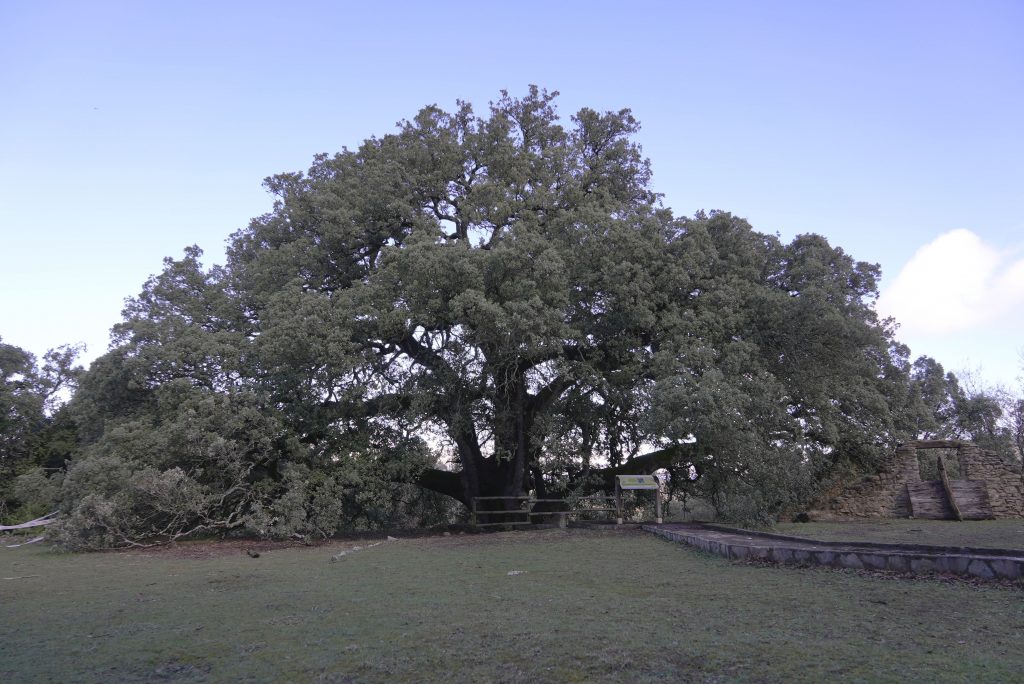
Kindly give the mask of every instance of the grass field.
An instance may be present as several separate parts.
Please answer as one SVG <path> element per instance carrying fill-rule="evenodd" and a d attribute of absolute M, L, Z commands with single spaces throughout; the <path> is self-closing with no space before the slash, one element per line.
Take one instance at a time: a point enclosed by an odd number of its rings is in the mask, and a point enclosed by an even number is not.
<path fill-rule="evenodd" d="M 169 551 L 68 555 L 37 547 L 0 550 L 0 682 L 221 681 L 397 682 L 839 681 L 1003 682 L 1019 680 L 1024 669 L 1024 592 L 1000 586 L 903 580 L 835 571 L 737 565 L 640 532 L 552 530 L 398 540 L 329 561 L 344 545 L 262 551 L 260 558 L 249 558 L 240 547 L 181 546 Z"/>
<path fill-rule="evenodd" d="M 777 533 L 830 541 L 870 541 L 874 542 L 1018 549 L 1024 550 L 1024 520 L 995 520 L 959 522 L 917 519 L 877 519 L 861 521 L 795 523 L 778 523 L 772 531 Z"/>

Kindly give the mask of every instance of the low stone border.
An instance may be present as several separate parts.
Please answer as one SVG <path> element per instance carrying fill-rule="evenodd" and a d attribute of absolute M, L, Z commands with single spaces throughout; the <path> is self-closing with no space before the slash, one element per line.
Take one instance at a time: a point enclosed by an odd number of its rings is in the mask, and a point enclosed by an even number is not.
<path fill-rule="evenodd" d="M 1024 558 L 1024 550 L 978 547 L 926 545 L 925 544 L 822 540 L 764 531 L 758 531 L 728 526 L 716 523 L 700 522 L 693 523 L 703 528 L 746 537 L 763 537 L 793 542 L 831 547 L 855 547 L 859 549 L 876 549 L 888 552 L 893 551 L 943 555 L 956 554 L 976 556 L 987 556 Z"/>
<path fill-rule="evenodd" d="M 963 553 L 961 549 L 951 548 L 945 553 L 910 549 L 872 548 L 855 544 L 838 545 L 834 542 L 827 544 L 818 544 L 811 540 L 791 541 L 777 537 L 745 532 L 727 532 L 695 526 L 644 525 L 643 529 L 670 540 L 687 544 L 703 550 L 737 560 L 755 559 L 784 564 L 808 564 L 839 568 L 884 570 L 915 574 L 944 573 L 977 577 L 985 579 L 1021 579 L 1024 575 L 1024 557 Z"/>

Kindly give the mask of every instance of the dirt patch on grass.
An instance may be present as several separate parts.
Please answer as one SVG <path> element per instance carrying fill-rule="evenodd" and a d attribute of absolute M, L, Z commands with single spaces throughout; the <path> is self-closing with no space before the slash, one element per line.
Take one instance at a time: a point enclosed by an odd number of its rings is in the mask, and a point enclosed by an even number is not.
<path fill-rule="evenodd" d="M 592 538 L 606 536 L 643 536 L 648 534 L 635 525 L 624 525 L 620 526 L 587 526 L 571 527 L 566 529 L 556 528 L 526 529 L 472 533 L 459 532 L 415 539 L 419 542 L 426 542 L 439 547 L 456 547 L 505 546 L 523 543 L 527 541 L 531 544 L 555 544 L 564 542 L 568 539 L 581 537 Z"/>
<path fill-rule="evenodd" d="M 307 549 L 336 552 L 391 539 L 415 543 L 424 543 L 441 547 L 468 547 L 517 544 L 527 539 L 532 543 L 557 543 L 574 536 L 631 535 L 645 535 L 636 525 L 617 526 L 586 526 L 563 529 L 556 528 L 484 532 L 462 529 L 454 531 L 420 530 L 396 532 L 391 535 L 378 533 L 354 535 L 349 537 L 318 540 L 309 542 L 298 540 L 223 539 L 185 540 L 166 545 L 143 548 L 124 549 L 107 552 L 169 558 L 204 560 L 296 549 Z"/>
<path fill-rule="evenodd" d="M 171 558 L 194 559 L 198 560 L 222 558 L 231 556 L 246 555 L 247 552 L 258 553 L 277 550 L 303 548 L 314 548 L 325 543 L 305 543 L 300 541 L 248 540 L 237 539 L 229 540 L 214 539 L 212 540 L 201 540 L 181 541 L 165 545 L 142 548 L 123 549 L 110 552 L 123 554 Z"/>

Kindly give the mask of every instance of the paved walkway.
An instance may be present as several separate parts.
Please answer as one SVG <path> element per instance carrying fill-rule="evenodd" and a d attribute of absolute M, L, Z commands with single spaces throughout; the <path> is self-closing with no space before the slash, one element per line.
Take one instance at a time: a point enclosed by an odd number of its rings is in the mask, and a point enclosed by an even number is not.
<path fill-rule="evenodd" d="M 759 533 L 717 525 L 697 523 L 675 523 L 658 525 L 644 525 L 643 529 L 663 537 L 737 560 L 756 559 L 788 564 L 819 565 L 844 568 L 886 570 L 915 574 L 942 573 L 973 576 L 988 579 L 1019 579 L 1024 577 L 1024 551 L 1016 550 L 928 546 L 858 542 L 831 542 L 767 533 Z"/>

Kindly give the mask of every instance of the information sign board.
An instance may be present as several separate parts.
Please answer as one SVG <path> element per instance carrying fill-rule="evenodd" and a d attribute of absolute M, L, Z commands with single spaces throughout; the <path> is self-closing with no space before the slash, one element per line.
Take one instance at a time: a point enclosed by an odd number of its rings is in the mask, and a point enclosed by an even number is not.
<path fill-rule="evenodd" d="M 657 479 L 652 475 L 617 475 L 619 487 L 623 490 L 657 490 L 659 486 Z"/>

